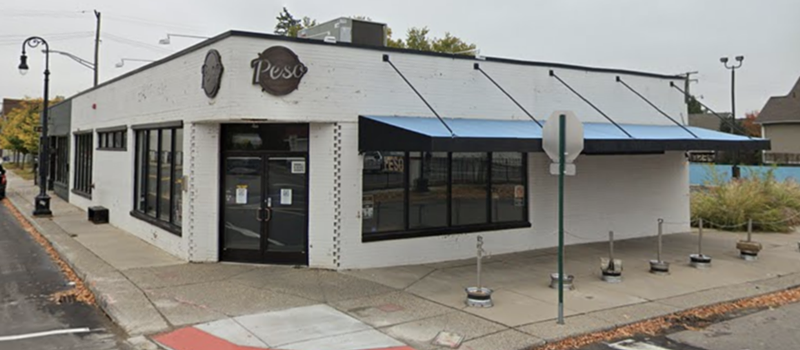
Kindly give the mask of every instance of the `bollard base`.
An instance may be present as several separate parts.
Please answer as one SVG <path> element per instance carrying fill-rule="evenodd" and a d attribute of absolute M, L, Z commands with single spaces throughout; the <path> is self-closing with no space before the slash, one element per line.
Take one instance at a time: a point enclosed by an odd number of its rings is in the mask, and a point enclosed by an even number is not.
<path fill-rule="evenodd" d="M 758 252 L 744 251 L 740 251 L 740 258 L 746 261 L 754 261 L 758 260 Z"/>
<path fill-rule="evenodd" d="M 650 260 L 650 273 L 652 273 L 658 275 L 669 275 L 669 263 L 665 261 L 654 260 Z"/>
<path fill-rule="evenodd" d="M 711 262 L 712 258 L 710 256 L 698 254 L 691 254 L 690 257 L 690 265 L 693 267 L 700 269 L 710 268 L 711 266 Z"/>
<path fill-rule="evenodd" d="M 572 275 L 566 275 L 564 279 L 563 280 L 563 284 L 564 288 L 570 290 L 574 289 L 574 276 Z M 549 287 L 554 289 L 558 289 L 559 279 L 559 274 L 557 273 L 553 273 L 550 275 L 551 279 Z"/>
<path fill-rule="evenodd" d="M 467 294 L 466 305 L 472 307 L 478 307 L 485 308 L 492 307 L 493 303 L 491 298 L 492 290 L 484 287 L 480 288 L 476 287 L 469 287 L 465 289 Z"/>
<path fill-rule="evenodd" d="M 601 277 L 602 280 L 608 283 L 621 283 L 622 281 L 622 277 L 621 273 L 611 272 L 610 273 L 605 271 L 603 271 Z"/>

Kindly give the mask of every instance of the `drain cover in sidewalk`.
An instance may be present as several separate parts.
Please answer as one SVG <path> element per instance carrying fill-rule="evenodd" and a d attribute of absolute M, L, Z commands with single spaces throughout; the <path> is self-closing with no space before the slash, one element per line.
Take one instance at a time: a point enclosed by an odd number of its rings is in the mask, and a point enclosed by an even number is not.
<path fill-rule="evenodd" d="M 440 346 L 443 346 L 455 349 L 459 347 L 464 340 L 465 336 L 455 333 L 443 331 L 440 331 L 434 339 L 432 344 Z"/>

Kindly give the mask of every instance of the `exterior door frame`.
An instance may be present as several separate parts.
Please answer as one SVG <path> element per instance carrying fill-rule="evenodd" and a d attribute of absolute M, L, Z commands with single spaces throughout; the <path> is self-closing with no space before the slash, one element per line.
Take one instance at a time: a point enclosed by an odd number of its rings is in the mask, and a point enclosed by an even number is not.
<path fill-rule="evenodd" d="M 310 205 L 309 170 L 309 152 L 275 151 L 262 150 L 234 151 L 228 151 L 223 148 L 224 136 L 220 135 L 220 153 L 218 176 L 219 197 L 218 202 L 219 221 L 218 226 L 218 254 L 220 261 L 227 261 L 249 263 L 298 265 L 308 266 L 309 262 L 309 232 L 310 220 L 309 209 Z M 228 252 L 226 255 L 224 238 L 225 230 L 225 163 L 228 156 L 258 156 L 261 160 L 261 198 L 265 198 L 270 183 L 269 174 L 269 159 L 273 157 L 294 157 L 306 159 L 306 171 L 304 175 L 305 197 L 305 211 L 306 215 L 305 230 L 303 236 L 305 247 L 303 252 L 289 253 L 271 252 L 267 251 L 267 240 L 269 236 L 269 222 L 261 222 L 261 232 L 260 248 L 254 253 L 248 253 L 243 250 L 236 252 Z M 260 210 L 264 211 L 264 201 L 262 200 Z M 221 128 L 221 135 L 225 128 Z"/>

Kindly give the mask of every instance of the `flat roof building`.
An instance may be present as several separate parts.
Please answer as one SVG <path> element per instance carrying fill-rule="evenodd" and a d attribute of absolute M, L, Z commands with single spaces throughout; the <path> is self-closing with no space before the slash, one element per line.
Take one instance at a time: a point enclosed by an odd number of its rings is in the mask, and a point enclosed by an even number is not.
<path fill-rule="evenodd" d="M 476 235 L 483 235 L 487 248 L 496 254 L 556 246 L 556 177 L 550 175 L 550 161 L 542 150 L 542 126 L 555 110 L 572 110 L 585 125 L 585 152 L 576 160 L 577 174 L 567 180 L 567 243 L 605 240 L 610 229 L 623 239 L 653 234 L 658 218 L 666 220 L 665 233 L 689 230 L 688 164 L 686 150 L 765 149 L 769 142 L 685 126 L 680 121 L 688 119 L 684 95 L 673 87 L 684 79 L 677 76 L 559 64 L 441 54 L 230 31 L 70 98 L 69 185 L 68 201 L 80 207 L 103 206 L 110 210 L 110 223 L 188 261 L 228 261 L 293 264 L 332 269 L 350 269 L 432 262 L 474 257 Z"/>

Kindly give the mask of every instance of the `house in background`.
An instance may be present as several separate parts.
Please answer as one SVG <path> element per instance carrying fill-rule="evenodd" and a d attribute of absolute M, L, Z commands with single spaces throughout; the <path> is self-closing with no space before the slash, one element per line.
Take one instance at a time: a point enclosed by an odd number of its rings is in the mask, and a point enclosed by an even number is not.
<path fill-rule="evenodd" d="M 772 140 L 772 149 L 764 152 L 764 162 L 775 164 L 800 164 L 800 77 L 786 96 L 774 96 L 770 98 L 760 113 L 757 122 L 762 126 L 762 137 Z"/>

